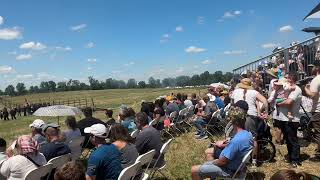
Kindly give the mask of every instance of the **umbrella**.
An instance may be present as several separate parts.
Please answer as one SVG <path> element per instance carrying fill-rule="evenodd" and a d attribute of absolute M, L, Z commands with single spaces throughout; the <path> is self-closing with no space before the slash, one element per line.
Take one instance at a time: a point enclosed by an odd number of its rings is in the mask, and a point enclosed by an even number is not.
<path fill-rule="evenodd" d="M 320 3 L 313 9 L 312 10 L 303 20 L 307 19 L 308 18 L 320 18 Z"/>
<path fill-rule="evenodd" d="M 222 87 L 226 89 L 230 89 L 230 86 L 227 85 L 219 82 L 220 83 L 213 83 L 208 86 L 216 88 L 218 87 Z"/>
<path fill-rule="evenodd" d="M 302 31 L 310 33 L 311 32 L 316 34 L 314 35 L 318 35 L 320 32 L 320 27 L 310 27 L 302 29 Z"/>
<path fill-rule="evenodd" d="M 33 113 L 33 115 L 38 116 L 45 116 L 54 117 L 58 117 L 58 125 L 59 123 L 59 117 L 62 116 L 72 116 L 81 115 L 82 113 L 82 111 L 78 108 L 69 106 L 61 105 L 53 105 L 55 106 L 42 107 L 37 110 Z"/>

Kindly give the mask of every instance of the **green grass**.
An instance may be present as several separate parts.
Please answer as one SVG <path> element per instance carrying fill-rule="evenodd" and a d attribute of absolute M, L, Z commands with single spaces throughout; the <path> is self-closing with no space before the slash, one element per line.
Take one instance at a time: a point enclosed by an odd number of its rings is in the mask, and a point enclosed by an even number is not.
<path fill-rule="evenodd" d="M 79 97 L 86 98 L 93 98 L 97 107 L 106 108 L 116 108 L 114 115 L 116 117 L 119 105 L 124 104 L 131 106 L 136 110 L 139 110 L 140 106 L 141 100 L 153 101 L 157 96 L 180 92 L 189 93 L 199 93 L 199 89 L 133 89 L 135 90 L 128 89 L 126 90 L 77 91 L 73 92 L 45 93 L 27 96 L 13 97 L 12 100 L 17 103 L 23 103 L 26 97 L 30 102 L 37 102 L 40 98 L 42 101 L 55 99 L 56 100 L 62 100 L 73 99 Z M 167 177 L 169 179 L 190 179 L 190 172 L 192 165 L 200 164 L 205 161 L 204 152 L 209 141 L 208 140 L 200 141 L 196 140 L 193 135 L 193 132 L 189 132 L 175 138 L 166 156 L 167 166 L 163 172 Z M 30 130 L 28 126 L 37 117 L 31 116 L 20 117 L 16 120 L 11 121 L 0 121 L 0 137 L 4 137 L 9 142 L 13 140 L 20 135 L 25 134 L 29 134 Z M 274 162 L 265 164 L 258 168 L 258 172 L 267 179 L 277 170 L 287 168 L 288 164 L 284 162 L 284 156 L 286 153 L 286 148 L 283 144 L 282 146 L 277 146 L 277 154 Z M 319 169 L 320 163 L 310 160 L 310 158 L 306 158 L 303 162 L 303 166 L 298 168 L 298 171 L 305 171 L 320 176 L 320 172 Z M 304 157 L 312 157 L 314 152 L 315 147 L 312 143 L 310 146 L 301 148 L 301 153 Z M 101 119 L 105 119 L 103 112 L 97 112 L 93 115 Z M 48 122 L 57 122 L 57 118 L 50 118 L 40 117 Z M 248 177 L 259 179 L 257 174 L 252 174 Z M 60 120 L 60 124 L 63 124 L 64 119 L 63 116 Z M 161 174 L 156 176 L 161 179 Z M 206 92 L 202 88 L 201 93 Z"/>

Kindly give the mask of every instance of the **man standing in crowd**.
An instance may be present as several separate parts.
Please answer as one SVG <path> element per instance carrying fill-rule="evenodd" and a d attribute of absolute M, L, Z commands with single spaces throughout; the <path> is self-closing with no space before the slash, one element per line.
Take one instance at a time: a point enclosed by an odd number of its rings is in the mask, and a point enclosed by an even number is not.
<path fill-rule="evenodd" d="M 320 100 L 319 96 L 320 88 L 320 61 L 315 61 L 313 71 L 316 75 L 316 76 L 311 82 L 311 84 L 306 86 L 305 89 L 306 95 L 312 99 L 313 99 L 312 117 L 311 119 L 313 127 L 315 131 L 314 133 L 315 135 L 315 139 L 317 144 L 316 155 L 318 157 L 320 157 Z"/>
<path fill-rule="evenodd" d="M 299 87 L 295 85 L 297 79 L 297 75 L 292 73 L 290 73 L 287 77 L 288 83 L 289 81 L 290 86 L 295 86 L 295 90 L 294 90 L 290 92 L 288 97 L 284 102 L 276 104 L 279 106 L 278 111 L 274 111 L 273 116 L 273 118 L 279 120 L 280 122 L 279 126 L 284 136 L 285 142 L 286 140 L 288 155 L 288 160 L 290 164 L 290 167 L 296 168 L 296 167 L 301 165 L 300 160 L 300 146 L 298 142 L 297 131 L 297 130 L 299 126 L 300 119 L 300 115 L 299 113 L 302 96 L 302 91 Z M 292 113 L 293 118 L 288 119 L 288 112 L 291 111 Z"/>
<path fill-rule="evenodd" d="M 16 118 L 16 109 L 15 108 L 11 108 L 9 112 L 10 112 L 11 120 L 17 119 Z"/>
<path fill-rule="evenodd" d="M 117 179 L 122 169 L 120 160 L 121 154 L 115 145 L 111 144 L 107 144 L 105 140 L 108 135 L 107 129 L 104 124 L 95 124 L 90 127 L 84 128 L 84 132 L 89 134 L 91 137 L 91 143 L 95 146 L 96 150 L 92 152 L 88 160 L 88 165 L 86 175 L 87 180 L 113 179 Z"/>
<path fill-rule="evenodd" d="M 90 149 L 94 148 L 94 146 L 89 140 L 90 136 L 88 134 L 84 133 L 84 129 L 91 126 L 95 124 L 104 124 L 104 122 L 100 120 L 95 118 L 92 116 L 93 112 L 91 107 L 86 107 L 83 111 L 85 118 L 81 120 L 77 123 L 77 125 L 80 130 L 82 136 L 85 136 L 85 139 L 82 147 L 84 148 L 88 148 Z"/>
<path fill-rule="evenodd" d="M 45 157 L 47 161 L 51 160 L 53 158 L 66 154 L 71 153 L 71 151 L 69 147 L 63 142 L 62 143 L 59 139 L 59 129 L 57 129 L 61 126 L 52 123 L 44 125 L 43 130 L 47 139 L 48 143 L 43 144 L 40 148 L 39 150 Z"/>
<path fill-rule="evenodd" d="M 143 112 L 140 112 L 136 114 L 136 121 L 137 127 L 140 131 L 141 130 L 136 139 L 135 145 L 140 155 L 148 152 L 153 149 L 157 150 L 150 165 L 150 167 L 154 167 L 153 166 L 160 155 L 160 151 L 162 147 L 163 144 L 162 144 L 159 131 L 157 130 L 153 127 L 148 125 L 148 118 L 147 114 Z M 161 167 L 164 163 L 164 158 L 162 155 L 156 165 L 157 167 Z"/>
<path fill-rule="evenodd" d="M 6 107 L 4 108 L 3 109 L 3 114 L 4 120 L 9 120 L 9 113 Z"/>

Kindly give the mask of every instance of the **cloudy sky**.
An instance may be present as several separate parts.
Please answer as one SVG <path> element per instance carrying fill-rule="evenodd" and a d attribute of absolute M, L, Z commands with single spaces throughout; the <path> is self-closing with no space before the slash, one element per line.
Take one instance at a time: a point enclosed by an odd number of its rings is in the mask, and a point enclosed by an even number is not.
<path fill-rule="evenodd" d="M 266 1 L 246 0 L 226 0 L 222 1 L 214 0 L 161 0 L 156 1 L 144 0 L 53 0 L 49 1 L 37 0 L 24 1 L 14 0 L 2 0 L 0 8 L 0 87 L 2 89 L 8 85 L 23 82 L 28 85 L 37 84 L 41 81 L 46 80 L 62 81 L 68 79 L 78 79 L 84 81 L 91 75 L 99 79 L 114 78 L 126 80 L 133 77 L 139 80 L 146 80 L 151 76 L 159 78 L 182 75 L 190 75 L 207 70 L 211 72 L 219 70 L 230 71 L 240 65 L 251 61 L 261 56 L 266 55 L 276 46 L 286 46 L 293 41 L 301 41 L 314 35 L 301 32 L 304 27 L 317 26 L 320 21 L 316 19 L 303 22 L 303 17 L 319 2 L 315 0 L 272 0 Z"/>

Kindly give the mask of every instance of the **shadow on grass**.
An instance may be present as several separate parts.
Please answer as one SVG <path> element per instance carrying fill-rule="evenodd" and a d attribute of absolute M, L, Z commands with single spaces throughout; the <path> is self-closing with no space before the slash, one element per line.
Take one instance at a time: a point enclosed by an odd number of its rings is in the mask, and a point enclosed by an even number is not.
<path fill-rule="evenodd" d="M 266 175 L 262 172 L 249 172 L 246 177 L 246 180 L 264 180 L 266 177 Z"/>
<path fill-rule="evenodd" d="M 309 159 L 310 159 L 310 155 L 303 153 L 304 154 L 300 154 L 300 158 L 301 162 L 305 161 Z"/>

